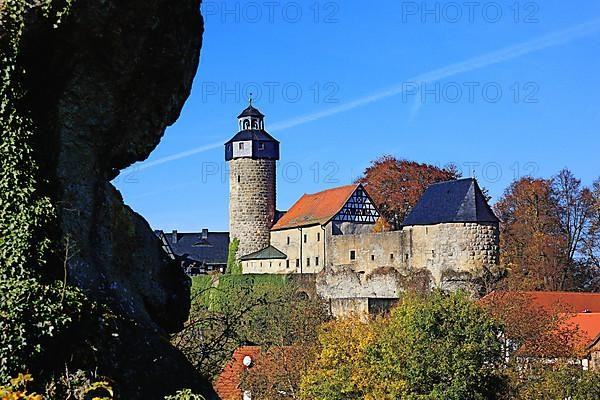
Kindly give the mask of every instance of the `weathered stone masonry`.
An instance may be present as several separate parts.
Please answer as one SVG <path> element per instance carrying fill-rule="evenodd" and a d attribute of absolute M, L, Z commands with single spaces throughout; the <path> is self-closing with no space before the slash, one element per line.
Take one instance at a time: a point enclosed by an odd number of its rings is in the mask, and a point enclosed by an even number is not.
<path fill-rule="evenodd" d="M 276 161 L 268 159 L 239 158 L 230 161 L 230 195 L 229 210 L 230 238 L 237 238 L 240 242 L 237 255 L 243 255 L 255 252 L 269 246 L 270 238 L 270 230 L 273 224 L 275 213 L 276 186 L 275 182 Z"/>

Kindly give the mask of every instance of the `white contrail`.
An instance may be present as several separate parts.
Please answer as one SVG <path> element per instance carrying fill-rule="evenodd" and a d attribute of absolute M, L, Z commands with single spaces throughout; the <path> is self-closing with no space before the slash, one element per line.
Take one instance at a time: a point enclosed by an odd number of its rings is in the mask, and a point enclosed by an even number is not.
<path fill-rule="evenodd" d="M 151 161 L 140 164 L 137 170 L 142 170 L 180 159 L 189 157 L 199 153 L 205 152 L 217 148 L 221 147 L 225 144 L 222 142 L 217 142 L 202 146 L 182 152 L 178 153 Z"/>
<path fill-rule="evenodd" d="M 427 72 L 406 80 L 402 83 L 388 88 L 380 92 L 373 94 L 318 112 L 305 115 L 270 125 L 270 131 L 275 132 L 291 128 L 355 109 L 378 101 L 404 93 L 407 82 L 419 84 L 429 83 L 511 60 L 526 55 L 552 47 L 568 43 L 576 39 L 589 36 L 600 31 L 600 18 L 567 29 L 551 33 L 532 40 L 498 50 L 476 57 Z M 203 146 L 145 163 L 139 166 L 140 170 L 163 164 L 172 161 L 184 158 L 223 146 L 223 141 Z"/>

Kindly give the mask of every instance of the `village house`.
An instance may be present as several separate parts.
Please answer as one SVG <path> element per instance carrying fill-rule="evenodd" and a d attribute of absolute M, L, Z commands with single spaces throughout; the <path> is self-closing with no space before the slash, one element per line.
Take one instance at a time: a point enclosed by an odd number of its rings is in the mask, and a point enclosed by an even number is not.
<path fill-rule="evenodd" d="M 568 344 L 581 353 L 581 358 L 574 361 L 580 364 L 583 369 L 600 369 L 600 293 L 548 292 L 531 291 L 509 292 L 495 291 L 479 300 L 480 304 L 490 304 L 497 308 L 506 307 L 525 307 L 531 313 L 546 313 L 549 317 L 556 316 L 560 324 L 556 329 L 573 332 Z M 526 356 L 536 356 L 536 352 L 525 349 Z M 522 349 L 514 348 L 514 353 L 523 353 Z"/>

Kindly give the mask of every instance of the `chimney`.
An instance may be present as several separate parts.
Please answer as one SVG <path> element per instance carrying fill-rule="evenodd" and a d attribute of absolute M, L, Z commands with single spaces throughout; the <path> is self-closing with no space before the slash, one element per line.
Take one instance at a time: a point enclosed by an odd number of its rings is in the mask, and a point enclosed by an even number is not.
<path fill-rule="evenodd" d="M 201 238 L 203 240 L 207 240 L 208 238 L 208 229 L 202 229 Z"/>
<path fill-rule="evenodd" d="M 177 244 L 178 240 L 178 232 L 177 230 L 173 230 L 172 232 L 171 239 L 171 243 L 173 244 Z"/>

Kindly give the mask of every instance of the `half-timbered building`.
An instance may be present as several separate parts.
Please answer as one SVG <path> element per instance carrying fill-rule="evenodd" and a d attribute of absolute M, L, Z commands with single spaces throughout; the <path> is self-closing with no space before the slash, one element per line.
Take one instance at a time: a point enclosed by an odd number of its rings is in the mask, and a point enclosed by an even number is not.
<path fill-rule="evenodd" d="M 347 235 L 371 232 L 380 215 L 378 210 L 365 188 L 360 184 L 354 184 L 327 190 L 313 194 L 305 194 L 286 212 L 279 219 L 271 229 L 270 238 L 270 246 L 285 255 L 285 259 L 281 257 L 270 259 L 264 257 L 265 252 L 261 251 L 248 255 L 243 256 L 241 260 L 244 273 L 316 273 L 322 270 L 329 260 L 331 237 L 339 235 Z"/>

